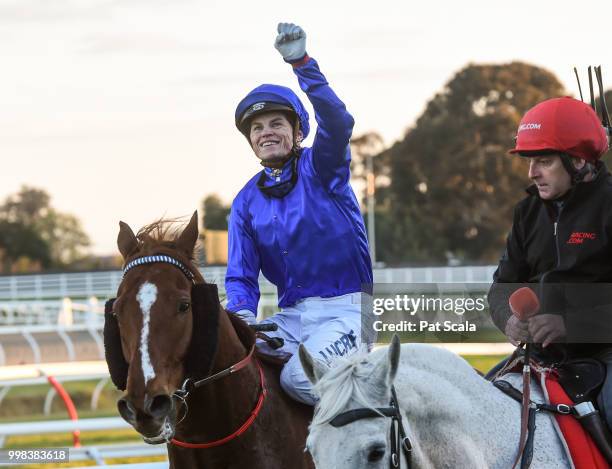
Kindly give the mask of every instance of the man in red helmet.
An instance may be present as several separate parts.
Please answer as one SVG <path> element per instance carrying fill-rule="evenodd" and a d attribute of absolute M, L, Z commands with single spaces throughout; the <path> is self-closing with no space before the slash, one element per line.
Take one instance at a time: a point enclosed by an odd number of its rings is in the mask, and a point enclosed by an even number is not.
<path fill-rule="evenodd" d="M 506 249 L 499 263 L 489 295 L 492 319 L 513 344 L 530 341 L 537 343 L 539 356 L 556 361 L 577 357 L 599 357 L 612 364 L 612 358 L 605 358 L 612 345 L 612 289 L 601 284 L 612 284 L 612 177 L 600 158 L 608 149 L 608 136 L 597 115 L 590 106 L 573 98 L 563 97 L 548 100 L 538 104 L 526 113 L 519 125 L 515 148 L 509 152 L 529 159 L 529 177 L 533 183 L 527 190 L 527 196 L 515 206 L 512 229 L 508 235 Z M 539 294 L 541 303 L 540 313 L 528 321 L 519 321 L 509 309 L 508 296 L 517 288 L 519 283 L 532 283 Z M 610 378 L 598 402 L 609 423 L 612 424 L 612 365 L 608 365 Z"/>

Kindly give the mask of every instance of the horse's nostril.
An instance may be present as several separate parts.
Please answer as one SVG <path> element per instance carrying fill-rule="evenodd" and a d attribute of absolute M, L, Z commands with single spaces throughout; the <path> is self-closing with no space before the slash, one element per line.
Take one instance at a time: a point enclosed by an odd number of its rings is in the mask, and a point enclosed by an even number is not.
<path fill-rule="evenodd" d="M 170 412 L 172 405 L 172 401 L 170 396 L 163 394 L 154 396 L 152 399 L 145 399 L 145 409 L 152 417 L 159 418 L 167 416 Z"/>
<path fill-rule="evenodd" d="M 133 423 L 136 419 L 136 412 L 134 407 L 128 399 L 124 398 L 120 398 L 117 403 L 118 410 L 120 414 L 128 423 Z"/>

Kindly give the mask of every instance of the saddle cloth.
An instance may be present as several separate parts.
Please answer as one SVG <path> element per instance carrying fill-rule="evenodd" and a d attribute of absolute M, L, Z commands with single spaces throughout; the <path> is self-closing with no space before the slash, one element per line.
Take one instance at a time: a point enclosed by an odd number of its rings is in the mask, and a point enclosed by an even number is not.
<path fill-rule="evenodd" d="M 566 415 L 554 414 L 559 429 L 560 437 L 564 441 L 574 466 L 577 469 L 608 469 L 609 466 L 595 443 L 577 419 L 572 415 Z M 546 396 L 549 404 L 566 404 L 571 406 L 575 403 L 570 399 L 565 391 L 559 383 L 557 374 L 553 371 L 548 370 L 539 374 L 541 385 Z"/>
<path fill-rule="evenodd" d="M 563 415 L 554 413 L 555 423 L 554 427 L 562 443 L 568 458 L 572 463 L 572 467 L 576 469 L 611 469 L 595 443 L 574 415 Z M 559 383 L 559 375 L 555 369 L 543 367 L 532 360 L 531 365 L 532 382 L 537 381 L 540 386 L 543 397 L 547 403 L 552 405 L 563 404 L 572 406 L 574 403 Z M 518 363 L 511 363 L 499 377 L 510 382 L 519 389 L 523 388 Z M 539 403 L 538 394 L 532 384 L 532 400 Z"/>

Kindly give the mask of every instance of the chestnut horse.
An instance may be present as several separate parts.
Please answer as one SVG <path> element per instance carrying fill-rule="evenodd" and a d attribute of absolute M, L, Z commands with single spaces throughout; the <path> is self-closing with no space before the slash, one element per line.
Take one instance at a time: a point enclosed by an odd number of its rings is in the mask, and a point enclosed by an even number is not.
<path fill-rule="evenodd" d="M 313 469 L 313 462 L 304 451 L 308 424 L 312 416 L 312 408 L 290 400 L 281 389 L 279 379 L 280 366 L 255 352 L 255 334 L 247 324 L 220 306 L 216 285 L 206 284 L 192 260 L 198 234 L 196 211 L 187 226 L 180 233 L 169 235 L 165 223 L 159 222 L 144 228 L 136 236 L 127 224 L 121 222 L 117 245 L 125 263 L 124 276 L 118 288 L 117 298 L 107 303 L 104 331 L 106 358 L 114 385 L 127 392 L 118 402 L 119 413 L 151 444 L 167 443 L 171 468 L 229 469 L 233 468 L 268 469 Z"/>

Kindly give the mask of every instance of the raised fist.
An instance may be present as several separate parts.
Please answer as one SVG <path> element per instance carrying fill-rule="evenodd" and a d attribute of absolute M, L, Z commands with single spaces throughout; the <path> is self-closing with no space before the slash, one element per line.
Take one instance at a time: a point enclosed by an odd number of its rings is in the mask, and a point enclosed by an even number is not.
<path fill-rule="evenodd" d="M 300 61 L 306 54 L 306 32 L 300 27 L 292 23 L 279 23 L 277 28 L 278 32 L 274 45 L 285 61 L 290 63 Z"/>

